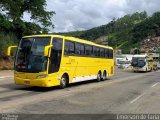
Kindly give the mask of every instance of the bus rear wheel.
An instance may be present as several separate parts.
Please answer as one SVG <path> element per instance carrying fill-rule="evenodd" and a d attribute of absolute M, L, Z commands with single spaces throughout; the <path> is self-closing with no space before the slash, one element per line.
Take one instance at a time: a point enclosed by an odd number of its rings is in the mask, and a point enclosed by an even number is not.
<path fill-rule="evenodd" d="M 98 72 L 97 77 L 97 82 L 100 82 L 102 78 L 101 72 Z"/>
<path fill-rule="evenodd" d="M 107 78 L 107 74 L 105 70 L 103 73 L 102 80 L 106 80 Z"/>
<path fill-rule="evenodd" d="M 60 81 L 60 88 L 63 89 L 67 86 L 67 80 L 68 82 L 66 75 L 63 75 Z"/>

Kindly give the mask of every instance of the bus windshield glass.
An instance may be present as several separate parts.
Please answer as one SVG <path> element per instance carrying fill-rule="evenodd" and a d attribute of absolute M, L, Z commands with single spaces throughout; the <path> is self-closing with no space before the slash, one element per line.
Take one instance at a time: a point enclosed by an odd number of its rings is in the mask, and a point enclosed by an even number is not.
<path fill-rule="evenodd" d="M 47 65 L 47 59 L 48 58 L 44 57 L 44 47 L 50 44 L 51 37 L 32 37 L 28 38 L 23 38 L 20 42 L 20 43 L 17 53 L 15 63 L 15 70 L 19 71 L 20 72 L 36 72 L 34 73 L 42 72 L 46 71 Z"/>
<path fill-rule="evenodd" d="M 145 59 L 147 58 L 143 57 L 133 57 L 132 60 L 132 66 L 139 67 L 144 67 L 146 64 Z"/>

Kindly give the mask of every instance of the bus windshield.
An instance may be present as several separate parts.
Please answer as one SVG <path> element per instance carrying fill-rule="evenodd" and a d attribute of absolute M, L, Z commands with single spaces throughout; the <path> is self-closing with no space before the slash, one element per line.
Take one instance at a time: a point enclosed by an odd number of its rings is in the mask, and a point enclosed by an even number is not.
<path fill-rule="evenodd" d="M 143 57 L 133 57 L 132 60 L 132 66 L 139 67 L 144 67 L 146 64 L 145 59 L 147 58 Z"/>
<path fill-rule="evenodd" d="M 34 72 L 39 73 L 37 72 L 42 72 L 46 71 L 47 65 L 47 59 L 48 58 L 44 57 L 44 47 L 50 44 L 51 37 L 32 37 L 28 38 L 23 38 L 20 42 L 16 57 L 15 64 L 15 70 L 19 71 L 20 72 Z"/>

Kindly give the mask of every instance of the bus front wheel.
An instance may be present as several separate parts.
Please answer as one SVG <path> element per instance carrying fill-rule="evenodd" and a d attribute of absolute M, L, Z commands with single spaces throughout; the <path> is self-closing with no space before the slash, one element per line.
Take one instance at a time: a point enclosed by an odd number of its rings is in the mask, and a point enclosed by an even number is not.
<path fill-rule="evenodd" d="M 66 75 L 63 75 L 60 81 L 60 88 L 64 89 L 67 85 L 67 79 Z"/>

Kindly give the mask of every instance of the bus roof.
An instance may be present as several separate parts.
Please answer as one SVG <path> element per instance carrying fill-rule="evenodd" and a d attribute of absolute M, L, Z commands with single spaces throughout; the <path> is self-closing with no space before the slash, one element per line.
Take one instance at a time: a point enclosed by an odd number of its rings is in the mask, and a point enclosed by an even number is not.
<path fill-rule="evenodd" d="M 25 36 L 22 38 L 35 37 L 55 37 L 64 38 L 68 40 L 70 40 L 76 42 L 84 43 L 92 45 L 99 47 L 109 48 L 110 49 L 114 49 L 112 47 L 103 45 L 97 44 L 93 42 L 86 40 L 73 37 L 60 35 L 48 34 L 43 34 L 39 35 L 35 35 Z"/>

